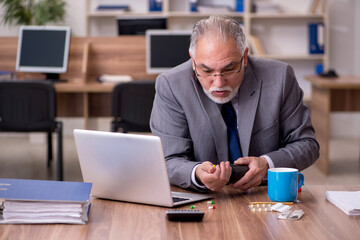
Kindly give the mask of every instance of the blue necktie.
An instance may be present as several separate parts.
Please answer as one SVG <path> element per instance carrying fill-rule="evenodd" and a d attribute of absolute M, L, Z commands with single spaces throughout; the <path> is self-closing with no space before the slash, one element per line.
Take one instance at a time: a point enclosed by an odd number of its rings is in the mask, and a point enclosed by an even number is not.
<path fill-rule="evenodd" d="M 232 105 L 230 101 L 227 103 L 222 105 L 222 115 L 225 122 L 227 126 L 227 130 L 229 149 L 229 161 L 232 163 L 236 160 L 242 156 L 237 128 L 237 119 L 236 114 Z"/>

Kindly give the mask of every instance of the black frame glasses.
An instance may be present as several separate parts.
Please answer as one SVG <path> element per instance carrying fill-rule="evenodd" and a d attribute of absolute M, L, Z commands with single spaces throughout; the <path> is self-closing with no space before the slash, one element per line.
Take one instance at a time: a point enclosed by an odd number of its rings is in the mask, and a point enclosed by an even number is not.
<path fill-rule="evenodd" d="M 203 70 L 204 69 L 199 68 L 201 73 L 201 74 L 198 73 L 197 68 L 198 68 L 196 63 L 194 59 L 195 73 L 197 77 L 202 77 L 207 78 L 220 76 L 223 77 L 231 77 L 239 73 L 242 69 L 243 58 L 242 56 L 240 63 L 240 69 L 238 70 L 236 70 L 236 66 L 234 69 L 223 70 L 219 73 L 214 73 L 214 71 L 213 70 L 209 71 L 208 72 Z"/>

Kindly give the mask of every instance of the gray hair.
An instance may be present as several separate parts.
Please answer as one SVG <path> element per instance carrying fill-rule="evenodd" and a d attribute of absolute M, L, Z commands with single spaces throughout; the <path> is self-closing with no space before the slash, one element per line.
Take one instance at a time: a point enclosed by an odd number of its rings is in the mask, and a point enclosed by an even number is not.
<path fill-rule="evenodd" d="M 205 36 L 211 37 L 214 40 L 226 42 L 230 38 L 234 38 L 236 42 L 237 47 L 241 54 L 243 54 L 246 47 L 246 40 L 245 35 L 242 28 L 236 20 L 232 18 L 225 16 L 219 16 L 213 15 L 208 18 L 198 21 L 193 28 L 191 36 L 191 40 L 189 50 L 192 56 L 195 57 L 196 48 L 199 39 Z"/>

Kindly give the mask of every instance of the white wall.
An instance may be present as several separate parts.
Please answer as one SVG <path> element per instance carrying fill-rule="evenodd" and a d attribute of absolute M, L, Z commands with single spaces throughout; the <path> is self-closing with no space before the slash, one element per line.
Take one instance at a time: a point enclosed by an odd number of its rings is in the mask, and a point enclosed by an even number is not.
<path fill-rule="evenodd" d="M 356 24 L 354 20 L 358 14 L 355 14 L 356 12 L 355 6 L 358 1 L 354 0 L 330 0 L 329 11 L 330 19 L 329 17 L 330 53 L 330 62 L 329 64 L 331 68 L 335 68 L 338 73 L 344 75 L 354 74 L 354 65 L 353 63 L 355 54 L 354 53 L 354 48 L 360 44 L 360 43 L 355 41 Z"/>
<path fill-rule="evenodd" d="M 335 69 L 340 75 L 360 75 L 360 1 L 356 0 L 330 0 L 329 3 L 330 50 L 330 67 Z M 331 113 L 331 120 L 330 131 L 332 137 L 345 137 L 360 138 L 360 113 L 349 113 Z"/>
<path fill-rule="evenodd" d="M 67 16 L 65 21 L 65 25 L 71 26 L 73 36 L 86 36 L 85 21 L 86 14 L 85 11 L 85 1 L 83 0 L 66 0 L 67 4 Z"/>
<path fill-rule="evenodd" d="M 354 45 L 353 64 L 353 74 L 360 75 L 360 13 L 360 1 L 357 0 L 355 4 L 354 11 L 355 15 L 354 22 L 355 22 L 354 27 Z"/>

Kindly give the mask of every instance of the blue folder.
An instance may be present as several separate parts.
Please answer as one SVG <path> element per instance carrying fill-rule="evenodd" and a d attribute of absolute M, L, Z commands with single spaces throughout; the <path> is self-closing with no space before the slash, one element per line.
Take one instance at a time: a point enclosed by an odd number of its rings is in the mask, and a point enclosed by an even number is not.
<path fill-rule="evenodd" d="M 11 200 L 33 201 L 62 202 L 88 202 L 90 198 L 90 194 L 93 183 L 75 182 L 56 181 L 38 180 L 10 179 L 0 179 L 0 199 Z"/>
<path fill-rule="evenodd" d="M 244 12 L 244 0 L 236 0 L 236 11 L 239 12 Z"/>
<path fill-rule="evenodd" d="M 162 11 L 162 0 L 149 0 L 149 11 L 153 12 L 154 11 Z"/>
<path fill-rule="evenodd" d="M 309 53 L 312 54 L 323 54 L 324 52 L 324 27 L 323 23 L 309 23 L 308 27 L 309 31 Z"/>
<path fill-rule="evenodd" d="M 129 6 L 127 5 L 99 5 L 97 8 L 97 10 L 122 10 L 127 11 L 129 10 Z"/>

